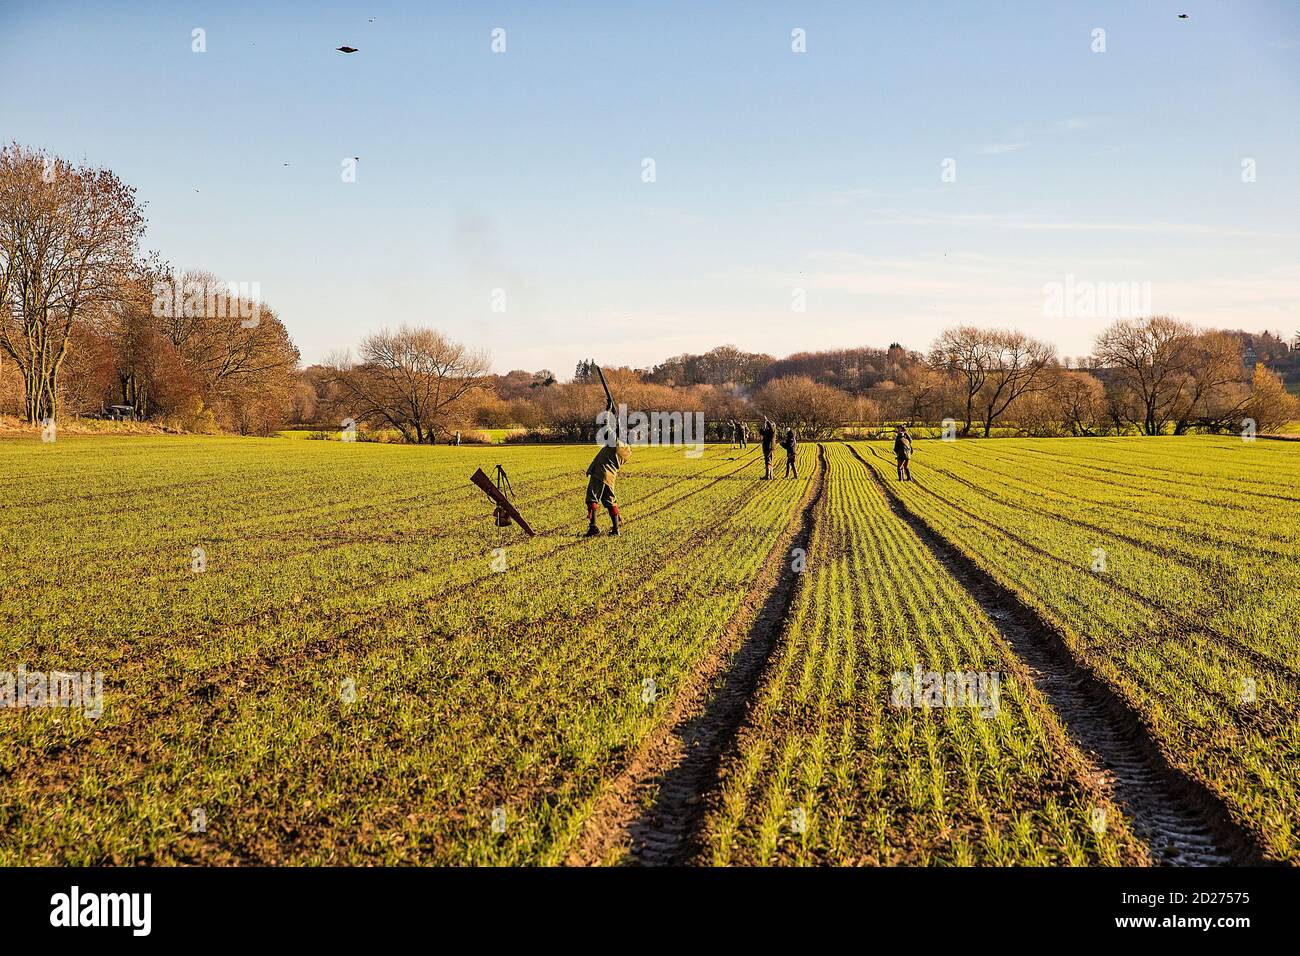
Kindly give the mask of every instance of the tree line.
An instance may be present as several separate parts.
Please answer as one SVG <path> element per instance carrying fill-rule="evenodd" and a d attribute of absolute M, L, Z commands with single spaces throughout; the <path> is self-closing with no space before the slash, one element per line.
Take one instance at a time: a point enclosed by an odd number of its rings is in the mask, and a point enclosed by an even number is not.
<path fill-rule="evenodd" d="M 1255 358 L 1248 334 L 1201 329 L 1165 316 L 1115 321 L 1098 335 L 1093 355 L 1064 361 L 1049 344 L 1015 330 L 959 326 L 944 331 L 923 354 L 897 345 L 801 354 L 778 360 L 724 346 L 698 356 L 679 356 L 649 369 L 603 368 L 616 400 L 640 412 L 703 412 L 710 437 L 726 438 L 732 420 L 755 422 L 764 414 L 808 437 L 830 437 L 847 426 L 881 427 L 888 423 L 937 424 L 949 420 L 959 435 L 1077 436 L 1240 431 L 1249 419 L 1259 431 L 1271 431 L 1300 416 L 1300 403 L 1286 391 L 1281 374 Z M 328 422 L 347 418 L 399 433 L 407 441 L 436 442 L 479 429 L 518 429 L 525 440 L 590 440 L 606 401 L 590 358 L 579 362 L 571 379 L 563 382 L 550 370 L 489 375 L 485 358 L 429 330 L 404 328 L 375 334 L 363 341 L 358 360 L 344 359 L 307 369 L 303 376 L 314 385 L 312 408 L 299 414 Z M 1272 354 L 1281 363 L 1300 350 L 1284 347 Z"/>
<path fill-rule="evenodd" d="M 186 430 L 266 434 L 285 421 L 294 391 L 301 386 L 298 352 L 277 313 L 245 286 L 224 282 L 208 272 L 175 271 L 157 255 L 140 248 L 145 226 L 144 208 L 132 189 L 109 170 L 72 162 L 12 143 L 0 149 L 0 411 L 16 413 L 31 424 L 99 413 L 108 405 L 130 407 L 132 417 L 166 422 Z"/>
<path fill-rule="evenodd" d="M 488 357 L 429 328 L 406 325 L 369 334 L 356 347 L 304 369 L 284 323 L 252 286 L 225 282 L 205 271 L 176 271 L 156 253 L 141 250 L 145 210 L 132 189 L 111 172 L 12 144 L 0 149 L 0 411 L 36 424 L 120 406 L 132 417 L 186 430 L 269 434 L 291 423 L 335 429 L 343 423 L 417 444 L 438 442 L 486 428 L 510 428 L 531 439 L 589 440 L 606 400 L 587 358 L 566 382 L 547 369 L 491 375 Z M 1116 320 L 1098 335 L 1092 355 L 1063 360 L 1052 345 L 1014 329 L 959 326 L 943 331 L 924 353 L 898 344 L 800 353 L 781 358 L 724 345 L 699 355 L 681 354 L 647 369 L 604 368 L 618 400 L 641 412 L 703 412 L 711 437 L 726 437 L 731 420 L 755 421 L 764 414 L 809 437 L 828 437 L 846 426 L 950 422 L 962 434 L 1086 435 L 1239 430 L 1247 419 L 1266 432 L 1300 416 L 1282 375 L 1300 379 L 1300 336 L 1292 346 L 1276 335 L 1199 329 L 1169 316 Z"/>

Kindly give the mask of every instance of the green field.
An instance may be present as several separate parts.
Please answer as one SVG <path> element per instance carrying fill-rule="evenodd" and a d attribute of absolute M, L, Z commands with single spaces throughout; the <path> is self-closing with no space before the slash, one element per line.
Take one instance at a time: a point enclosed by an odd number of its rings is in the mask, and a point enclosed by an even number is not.
<path fill-rule="evenodd" d="M 1271 857 L 1300 860 L 1300 501 L 1300 449 L 1290 443 L 1214 438 L 1159 440 L 1102 439 L 928 445 L 915 482 L 898 491 L 907 506 L 1060 628 L 1075 654 L 1117 689 L 1143 718 L 1170 759 L 1216 792 L 1263 838 Z M 867 459 L 880 474 L 893 471 L 883 446 Z"/>
<path fill-rule="evenodd" d="M 53 708 L 0 709 L 0 863 L 560 863 L 622 860 L 671 760 L 668 733 L 710 702 L 746 635 L 768 626 L 759 605 L 788 579 L 791 602 L 770 628 L 774 647 L 687 818 L 689 860 L 703 863 L 1102 864 L 1150 862 L 1150 848 L 1006 639 L 1000 617 L 958 580 L 897 509 L 923 521 L 1058 631 L 1079 663 L 1113 687 L 1171 765 L 1207 786 L 1268 859 L 1300 862 L 1300 579 L 1299 444 L 1202 438 L 918 442 L 913 484 L 897 483 L 885 444 L 803 444 L 800 479 L 761 483 L 758 455 L 713 445 L 698 459 L 673 449 L 637 448 L 619 484 L 626 525 L 623 536 L 583 539 L 586 446 L 422 447 L 383 444 L 171 436 L 0 440 L 0 481 L 11 503 L 0 517 L 0 670 L 103 672 L 103 716 Z M 894 707 L 890 679 L 913 668 L 1001 675 L 997 711 Z M 537 538 L 492 526 L 489 503 L 466 478 L 499 462 L 506 467 Z M 787 553 L 801 520 L 811 524 L 805 567 L 794 570 Z"/>

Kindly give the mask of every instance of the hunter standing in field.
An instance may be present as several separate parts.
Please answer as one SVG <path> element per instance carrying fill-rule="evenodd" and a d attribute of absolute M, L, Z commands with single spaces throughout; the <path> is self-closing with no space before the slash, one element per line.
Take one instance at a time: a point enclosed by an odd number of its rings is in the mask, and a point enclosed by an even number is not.
<path fill-rule="evenodd" d="M 772 471 L 772 461 L 774 449 L 775 433 L 775 426 L 768 417 L 764 416 L 759 432 L 765 469 L 764 480 L 771 480 L 773 476 Z"/>
<path fill-rule="evenodd" d="M 618 535 L 620 531 L 620 514 L 615 489 L 619 468 L 629 460 L 631 452 L 628 444 L 618 439 L 614 445 L 603 444 L 586 472 L 589 477 L 586 495 L 589 523 L 586 536 L 594 536 L 599 534 L 596 522 L 596 516 L 601 504 L 608 510 L 612 521 L 611 535 Z"/>
<path fill-rule="evenodd" d="M 792 476 L 797 479 L 798 475 L 796 462 L 797 440 L 794 430 L 788 427 L 784 439 L 781 443 L 787 455 L 786 464 L 785 477 L 788 478 Z"/>
<path fill-rule="evenodd" d="M 910 481 L 910 460 L 912 456 L 912 439 L 904 425 L 896 428 L 894 443 L 894 450 L 898 467 L 898 477 L 900 481 Z"/>

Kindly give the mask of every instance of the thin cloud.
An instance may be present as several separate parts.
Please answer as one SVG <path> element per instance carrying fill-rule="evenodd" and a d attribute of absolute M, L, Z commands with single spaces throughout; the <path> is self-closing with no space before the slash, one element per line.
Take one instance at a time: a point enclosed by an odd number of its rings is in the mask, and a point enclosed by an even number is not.
<path fill-rule="evenodd" d="M 1024 148 L 1029 145 L 1027 142 L 1020 141 L 1004 143 L 992 144 L 980 148 L 977 152 L 982 155 L 998 155 L 1013 152 Z"/>
<path fill-rule="evenodd" d="M 1245 238 L 1280 240 L 1300 240 L 1300 234 L 1271 232 L 1212 226 L 1192 223 L 1089 221 L 1076 221 L 987 214 L 953 214 L 949 215 L 894 215 L 871 221 L 866 224 L 892 226 L 937 226 L 942 228 L 965 227 L 980 227 L 1032 231 L 1168 233 L 1202 237 Z"/>
<path fill-rule="evenodd" d="M 1066 132 L 1078 131 L 1088 128 L 1093 125 L 1092 121 L 1088 119 L 1080 117 L 1074 117 L 1057 121 L 1052 125 L 1056 130 Z"/>

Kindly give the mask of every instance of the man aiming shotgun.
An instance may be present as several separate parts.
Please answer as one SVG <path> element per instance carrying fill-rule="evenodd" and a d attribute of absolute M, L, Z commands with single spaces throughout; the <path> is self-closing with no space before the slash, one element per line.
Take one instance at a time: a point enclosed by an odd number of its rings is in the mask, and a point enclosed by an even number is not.
<path fill-rule="evenodd" d="M 764 414 L 759 432 L 765 472 L 763 480 L 773 480 L 773 458 L 776 430 L 774 423 Z"/>
<path fill-rule="evenodd" d="M 781 446 L 786 452 L 786 462 L 785 477 L 788 478 L 792 476 L 797 479 L 798 475 L 796 458 L 797 452 L 797 438 L 793 428 L 787 428 L 784 438 L 781 442 Z"/>
<path fill-rule="evenodd" d="M 618 435 L 616 407 L 602 370 L 595 366 L 607 398 L 605 432 L 601 447 L 586 472 L 589 478 L 586 495 L 589 523 L 586 536 L 594 536 L 600 534 L 596 524 L 596 516 L 602 504 L 608 511 L 612 522 L 611 535 L 620 535 L 620 514 L 615 489 L 619 469 L 630 459 L 631 449 Z"/>

